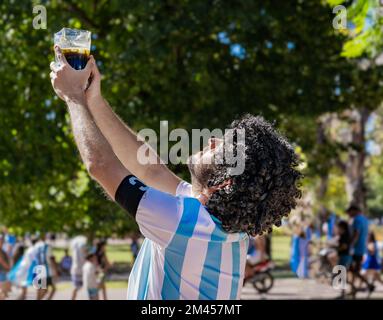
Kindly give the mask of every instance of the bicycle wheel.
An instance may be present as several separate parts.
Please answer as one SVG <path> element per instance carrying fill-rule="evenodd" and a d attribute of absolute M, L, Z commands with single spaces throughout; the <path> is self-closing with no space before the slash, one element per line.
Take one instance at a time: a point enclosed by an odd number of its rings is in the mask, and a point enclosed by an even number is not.
<path fill-rule="evenodd" d="M 274 282 L 274 278 L 273 277 L 269 271 L 265 271 L 257 274 L 251 279 L 251 282 L 254 288 L 260 293 L 267 293 L 272 287 Z"/>

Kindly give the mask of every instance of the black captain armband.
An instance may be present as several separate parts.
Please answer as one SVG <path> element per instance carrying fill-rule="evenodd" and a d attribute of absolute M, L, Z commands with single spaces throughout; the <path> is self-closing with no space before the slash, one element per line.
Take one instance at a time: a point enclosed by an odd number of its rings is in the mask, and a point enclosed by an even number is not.
<path fill-rule="evenodd" d="M 124 178 L 117 189 L 115 196 L 115 200 L 120 206 L 126 210 L 134 217 L 136 216 L 138 206 L 140 201 L 144 194 L 149 188 L 137 178 L 133 175 L 129 175 Z"/>

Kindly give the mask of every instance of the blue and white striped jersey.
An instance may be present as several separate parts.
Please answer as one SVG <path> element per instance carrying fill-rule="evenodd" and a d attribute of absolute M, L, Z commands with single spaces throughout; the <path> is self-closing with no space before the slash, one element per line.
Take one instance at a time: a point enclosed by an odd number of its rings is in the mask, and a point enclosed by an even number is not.
<path fill-rule="evenodd" d="M 47 277 L 51 277 L 52 276 L 52 272 L 51 259 L 53 255 L 51 245 L 45 242 L 40 240 L 34 245 L 35 249 L 35 262 L 37 266 L 43 266 L 45 269 L 45 273 Z"/>
<path fill-rule="evenodd" d="M 248 244 L 248 236 L 244 233 L 227 233 L 222 229 L 219 221 L 209 213 L 199 201 L 192 197 L 190 184 L 182 181 L 177 189 L 176 197 L 149 187 L 139 202 L 136 214 L 136 220 L 145 239 L 130 275 L 128 287 L 128 299 L 188 299 L 192 300 L 201 299 L 211 300 L 220 299 L 239 299 L 242 289 Z"/>

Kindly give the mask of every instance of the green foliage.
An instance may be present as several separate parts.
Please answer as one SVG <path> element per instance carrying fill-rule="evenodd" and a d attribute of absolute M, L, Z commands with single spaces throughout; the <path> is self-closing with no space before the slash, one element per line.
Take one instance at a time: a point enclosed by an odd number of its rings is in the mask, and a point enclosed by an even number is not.
<path fill-rule="evenodd" d="M 329 183 L 327 191 L 323 200 L 323 205 L 331 210 L 340 216 L 344 215 L 344 211 L 348 204 L 348 200 L 345 191 L 345 179 L 344 175 L 337 170 L 333 169 L 329 176 Z"/>
<path fill-rule="evenodd" d="M 341 5 L 345 5 L 347 9 L 348 29 L 347 31 L 342 30 L 341 32 L 346 33 L 349 37 L 348 41 L 345 42 L 342 55 L 348 58 L 357 58 L 366 55 L 372 57 L 376 57 L 381 51 L 383 47 L 383 43 L 381 35 L 382 33 L 383 18 L 382 11 L 383 7 L 378 0 L 327 0 L 330 6 Z"/>
<path fill-rule="evenodd" d="M 367 179 L 369 190 L 368 204 L 371 216 L 378 217 L 383 217 L 383 162 L 381 154 L 373 156 L 370 160 L 370 164 Z"/>

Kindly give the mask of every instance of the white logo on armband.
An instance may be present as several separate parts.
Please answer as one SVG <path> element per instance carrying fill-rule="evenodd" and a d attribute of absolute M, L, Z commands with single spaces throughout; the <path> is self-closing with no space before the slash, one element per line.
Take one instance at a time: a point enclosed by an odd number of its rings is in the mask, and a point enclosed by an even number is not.
<path fill-rule="evenodd" d="M 140 180 L 135 177 L 130 177 L 129 179 L 129 183 L 134 186 L 135 184 L 136 186 L 137 181 L 141 183 L 143 183 Z M 149 188 L 145 186 L 141 186 L 138 188 L 142 191 L 147 191 L 148 189 Z"/>

